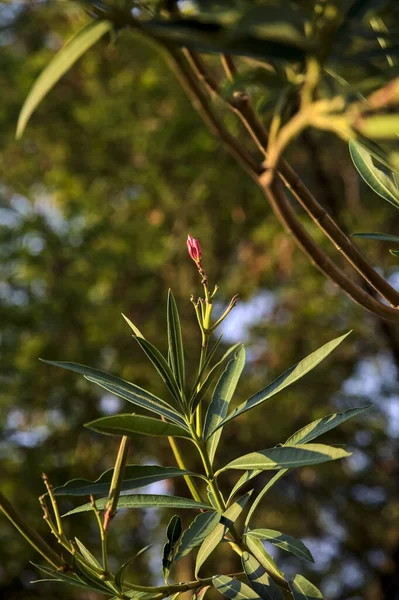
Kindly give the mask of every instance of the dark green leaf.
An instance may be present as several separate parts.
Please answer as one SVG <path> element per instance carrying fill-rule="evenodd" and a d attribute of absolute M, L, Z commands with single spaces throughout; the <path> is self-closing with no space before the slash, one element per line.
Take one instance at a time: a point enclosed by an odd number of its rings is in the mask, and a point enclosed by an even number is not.
<path fill-rule="evenodd" d="M 190 404 L 191 404 L 205 375 L 206 371 L 208 368 L 219 346 L 223 337 L 223 334 L 221 334 L 207 355 L 203 365 L 198 374 L 193 386 L 192 391 L 190 397 Z"/>
<path fill-rule="evenodd" d="M 67 575 L 59 571 L 54 570 L 45 566 L 32 563 L 34 567 L 43 572 L 50 577 L 50 580 L 38 580 L 38 582 L 43 581 L 52 581 L 63 582 L 72 585 L 76 587 L 101 593 L 107 595 L 112 596 L 115 594 L 99 582 L 98 585 L 92 583 L 88 583 L 76 575 Z"/>
<path fill-rule="evenodd" d="M 222 540 L 224 536 L 238 518 L 250 497 L 252 493 L 252 490 L 240 498 L 230 507 L 224 512 L 220 518 L 220 522 L 216 526 L 207 536 L 203 541 L 198 552 L 195 569 L 195 576 L 197 577 L 200 569 L 203 564 L 216 547 Z"/>
<path fill-rule="evenodd" d="M 295 575 L 294 577 L 290 578 L 289 583 L 290 588 L 292 592 L 294 600 L 310 600 L 323 599 L 322 593 L 312 584 L 305 578 L 301 575 Z"/>
<path fill-rule="evenodd" d="M 209 535 L 220 521 L 221 512 L 204 512 L 197 515 L 183 534 L 175 556 L 175 561 L 179 560 L 185 556 L 194 548 L 201 544 L 207 535 Z"/>
<path fill-rule="evenodd" d="M 135 495 L 122 495 L 119 500 L 118 505 L 118 509 L 127 508 L 164 508 L 187 509 L 203 509 L 208 510 L 213 508 L 207 504 L 186 498 L 164 495 L 155 495 L 137 494 Z M 77 507 L 62 516 L 67 516 L 92 510 L 91 502 Z M 105 508 L 108 502 L 108 498 L 102 498 L 96 501 L 97 508 L 101 510 Z"/>
<path fill-rule="evenodd" d="M 334 413 L 320 419 L 314 421 L 299 430 L 287 439 L 288 440 L 284 443 L 288 445 L 300 444 L 304 444 L 313 440 L 340 425 L 346 421 L 356 416 L 369 409 L 370 406 L 348 409 L 341 413 Z"/>
<path fill-rule="evenodd" d="M 314 562 L 313 556 L 305 545 L 300 541 L 288 535 L 272 529 L 256 529 L 247 532 L 247 536 L 254 537 L 258 539 L 264 540 L 303 559 Z"/>
<path fill-rule="evenodd" d="M 371 239 L 381 241 L 385 241 L 393 243 L 398 243 L 399 241 L 399 237 L 397 236 L 388 234 L 380 233 L 368 232 L 370 233 L 356 233 L 352 234 L 352 237 L 362 238 L 367 239 Z"/>
<path fill-rule="evenodd" d="M 73 37 L 64 46 L 53 58 L 35 82 L 30 91 L 22 108 L 18 121 L 16 137 L 20 138 L 28 122 L 30 117 L 42 100 L 52 88 L 59 80 L 87 50 L 99 40 L 103 36 L 112 29 L 112 24 L 107 21 L 97 21 L 91 23 L 83 28 Z"/>
<path fill-rule="evenodd" d="M 123 583 L 126 573 L 129 566 L 132 562 L 134 560 L 139 556 L 144 553 L 152 547 L 152 545 L 147 545 L 138 552 L 121 566 L 115 574 L 115 585 L 120 589 L 122 589 Z"/>
<path fill-rule="evenodd" d="M 100 418 L 85 424 L 86 427 L 100 433 L 111 435 L 130 436 L 137 434 L 141 434 L 151 436 L 176 437 L 181 437 L 191 439 L 190 433 L 185 429 L 176 424 L 141 415 L 131 414 L 120 414 L 112 416 Z"/>
<path fill-rule="evenodd" d="M 212 465 L 221 434 L 222 428 L 216 431 L 218 424 L 227 416 L 228 407 L 233 395 L 245 364 L 245 350 L 243 345 L 237 352 L 232 360 L 228 363 L 217 384 L 207 411 L 204 426 L 204 438 L 207 442 L 207 448 L 211 464 Z"/>
<path fill-rule="evenodd" d="M 155 465 L 126 465 L 121 490 L 126 491 L 145 486 L 163 480 L 186 475 L 196 475 L 191 472 L 182 470 L 176 467 L 166 467 Z M 56 496 L 66 495 L 67 496 L 76 496 L 103 495 L 108 493 L 113 474 L 113 468 L 106 471 L 94 482 L 82 479 L 74 479 L 61 486 L 55 488 L 54 492 Z"/>
<path fill-rule="evenodd" d="M 42 362 L 78 373 L 85 376 L 86 379 L 99 385 L 108 391 L 129 401 L 136 405 L 161 415 L 177 423 L 187 429 L 187 427 L 183 418 L 171 407 L 165 402 L 159 398 L 137 386 L 120 378 L 93 368 L 78 364 L 69 362 L 51 361 L 40 359 Z"/>
<path fill-rule="evenodd" d="M 182 533 L 182 524 L 180 516 L 174 515 L 171 519 L 168 525 L 166 533 L 167 541 L 163 549 L 162 565 L 165 582 L 167 583 L 168 578 L 171 566 L 173 562 L 176 545 Z"/>
<path fill-rule="evenodd" d="M 397 250 L 390 250 L 390 252 L 393 256 L 398 257 L 399 255 L 399 251 Z"/>
<path fill-rule="evenodd" d="M 225 575 L 218 575 L 213 577 L 212 582 L 214 587 L 223 595 L 231 600 L 259 600 L 258 594 L 250 587 L 245 583 Z"/>
<path fill-rule="evenodd" d="M 170 358 L 173 372 L 182 394 L 184 393 L 185 383 L 184 354 L 181 330 L 180 321 L 177 306 L 171 290 L 169 290 L 167 302 L 167 317 L 168 345 L 170 354 Z"/>
<path fill-rule="evenodd" d="M 336 348 L 349 334 L 349 333 L 339 337 L 329 342 L 289 369 L 265 388 L 254 395 L 238 407 L 219 424 L 219 427 L 247 411 L 269 399 L 276 394 L 302 377 L 307 373 L 314 368 Z"/>
<path fill-rule="evenodd" d="M 241 558 L 243 567 L 252 588 L 258 595 L 261 600 L 284 600 L 284 597 L 278 587 L 269 576 L 264 568 L 258 561 L 257 559 L 246 552 L 244 552 Z"/>
<path fill-rule="evenodd" d="M 238 458 L 230 462 L 219 471 L 224 471 L 228 469 L 250 469 L 273 470 L 283 468 L 292 468 L 310 465 L 317 464 L 350 456 L 345 450 L 321 444 L 302 444 L 304 445 L 286 446 L 282 446 L 251 453 Z"/>
<path fill-rule="evenodd" d="M 392 172 L 374 157 L 363 145 L 351 140 L 349 143 L 350 154 L 353 162 L 360 175 L 373 191 L 399 209 L 399 189 Z"/>

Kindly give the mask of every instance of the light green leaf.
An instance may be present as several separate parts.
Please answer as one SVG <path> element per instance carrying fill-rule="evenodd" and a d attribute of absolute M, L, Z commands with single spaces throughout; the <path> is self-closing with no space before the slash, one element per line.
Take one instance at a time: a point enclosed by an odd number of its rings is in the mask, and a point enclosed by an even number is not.
<path fill-rule="evenodd" d="M 232 499 L 235 495 L 247 482 L 251 480 L 262 472 L 261 470 L 255 470 L 251 471 L 247 471 L 240 477 L 235 485 L 232 489 L 229 496 L 227 501 L 227 505 L 230 505 L 230 503 Z"/>
<path fill-rule="evenodd" d="M 121 491 L 126 491 L 145 486 L 163 480 L 186 475 L 196 476 L 194 473 L 180 469 L 176 467 L 167 467 L 155 465 L 126 465 L 123 480 L 121 487 Z M 56 496 L 76 496 L 103 495 L 108 494 L 113 475 L 113 469 L 109 469 L 102 474 L 97 480 L 93 482 L 85 479 L 74 479 L 61 486 L 55 488 L 54 492 Z"/>
<path fill-rule="evenodd" d="M 303 542 L 281 532 L 271 529 L 256 529 L 247 532 L 247 536 L 255 537 L 255 538 L 266 541 L 282 549 L 310 562 L 314 562 L 313 556 Z"/>
<path fill-rule="evenodd" d="M 258 595 L 261 600 L 285 600 L 279 588 L 269 576 L 266 571 L 258 561 L 257 559 L 246 552 L 244 552 L 241 558 L 243 567 L 252 588 Z"/>
<path fill-rule="evenodd" d="M 365 407 L 360 407 L 347 410 L 341 413 L 334 413 L 320 419 L 318 419 L 305 426 L 289 437 L 285 443 L 287 445 L 303 444 L 311 441 L 340 425 L 346 421 L 356 416 L 369 409 L 370 405 Z"/>
<path fill-rule="evenodd" d="M 245 350 L 243 345 L 237 352 L 232 360 L 228 363 L 217 384 L 207 411 L 204 426 L 204 438 L 207 442 L 207 448 L 211 464 L 212 465 L 221 434 L 223 429 L 216 430 L 218 425 L 227 415 L 228 407 L 234 393 L 245 364 Z"/>
<path fill-rule="evenodd" d="M 171 290 L 169 289 L 167 303 L 167 318 L 168 344 L 172 370 L 182 393 L 184 393 L 185 385 L 184 353 L 183 346 L 180 322 L 177 306 Z"/>
<path fill-rule="evenodd" d="M 399 251 L 397 250 L 390 250 L 390 252 L 393 256 L 398 257 L 399 255 Z"/>
<path fill-rule="evenodd" d="M 164 508 L 187 509 L 199 509 L 212 510 L 212 507 L 207 504 L 190 499 L 181 497 L 164 495 L 146 494 L 138 494 L 134 495 L 122 495 L 119 500 L 118 505 L 118 509 L 127 508 Z M 67 516 L 92 510 L 91 502 L 77 507 L 62 516 Z M 97 508 L 101 510 L 105 508 L 108 502 L 108 498 L 102 498 L 96 501 Z"/>
<path fill-rule="evenodd" d="M 322 599 L 324 598 L 321 592 L 303 576 L 298 574 L 293 577 L 289 579 L 289 585 L 293 595 L 294 600 L 311 600 Z"/>
<path fill-rule="evenodd" d="M 99 385 L 108 391 L 129 401 L 136 405 L 161 415 L 188 429 L 182 416 L 178 413 L 164 401 L 145 390 L 131 383 L 112 375 L 93 368 L 75 363 L 69 362 L 51 361 L 40 359 L 42 362 L 78 373 L 85 376 L 86 379 Z"/>
<path fill-rule="evenodd" d="M 275 580 L 284 584 L 284 574 L 278 567 L 274 560 L 266 550 L 263 545 L 261 541 L 253 537 L 249 536 L 245 536 L 245 541 L 247 545 L 249 550 L 268 574 L 273 576 Z"/>
<path fill-rule="evenodd" d="M 124 319 L 132 330 L 134 334 L 134 336 L 140 338 L 145 339 L 143 335 L 140 331 L 127 316 L 122 313 L 121 314 Z"/>
<path fill-rule="evenodd" d="M 179 560 L 185 556 L 194 548 L 201 544 L 206 537 L 212 532 L 220 520 L 221 514 L 220 512 L 204 512 L 197 515 L 183 534 L 175 556 L 175 561 Z"/>
<path fill-rule="evenodd" d="M 362 135 L 375 140 L 388 140 L 390 139 L 397 140 L 399 133 L 399 115 L 394 113 L 392 114 L 379 114 L 379 115 L 363 117 L 357 124 L 357 128 Z"/>
<path fill-rule="evenodd" d="M 259 493 L 252 504 L 248 512 L 247 516 L 245 520 L 245 526 L 248 527 L 249 522 L 257 507 L 261 501 L 264 496 L 275 483 L 289 471 L 289 469 L 281 469 L 274 475 Z M 257 474 L 262 471 L 256 471 Z"/>
<path fill-rule="evenodd" d="M 219 427 L 224 425 L 231 420 L 269 399 L 276 394 L 302 377 L 307 373 L 314 368 L 336 348 L 349 334 L 350 332 L 329 342 L 289 369 L 265 388 L 254 395 L 238 407 L 219 424 Z"/>
<path fill-rule="evenodd" d="M 80 552 L 87 563 L 97 569 L 102 569 L 101 565 L 93 555 L 83 544 L 79 539 L 75 537 L 75 541 L 78 547 Z"/>
<path fill-rule="evenodd" d="M 259 600 L 258 594 L 250 587 L 245 583 L 225 575 L 218 575 L 213 577 L 212 582 L 214 587 L 224 596 L 232 600 Z"/>
<path fill-rule="evenodd" d="M 190 433 L 178 425 L 157 419 L 141 415 L 131 414 L 120 414 L 112 416 L 100 418 L 85 424 L 86 427 L 100 433 L 111 435 L 130 436 L 137 434 L 141 434 L 150 436 L 177 437 L 181 437 L 191 439 Z"/>
<path fill-rule="evenodd" d="M 220 470 L 220 472 L 229 469 L 250 469 L 273 470 L 283 468 L 292 468 L 310 465 L 317 464 L 350 456 L 345 450 L 321 444 L 302 444 L 304 445 L 286 446 L 282 446 L 251 453 L 238 458 L 232 461 Z"/>
<path fill-rule="evenodd" d="M 203 564 L 216 547 L 222 540 L 224 536 L 238 518 L 250 497 L 252 493 L 252 490 L 237 500 L 234 504 L 225 511 L 220 518 L 220 522 L 216 526 L 207 536 L 202 543 L 198 552 L 195 570 L 195 576 L 197 577 L 200 569 Z"/>
<path fill-rule="evenodd" d="M 108 32 L 112 30 L 112 23 L 105 21 L 95 21 L 84 27 L 73 37 L 64 46 L 53 58 L 34 83 L 23 106 L 19 117 L 17 126 L 16 137 L 20 138 L 28 122 L 30 117 L 42 100 L 52 88 L 83 54 L 103 36 Z"/>
<path fill-rule="evenodd" d="M 363 145 L 351 140 L 349 144 L 350 155 L 356 168 L 363 179 L 374 192 L 399 209 L 399 190 L 392 172 L 373 156 Z"/>
<path fill-rule="evenodd" d="M 367 233 L 356 233 L 352 234 L 352 237 L 368 239 L 391 242 L 391 243 L 395 243 L 399 242 L 399 237 L 394 235 L 387 234 L 381 233 L 365 232 Z"/>

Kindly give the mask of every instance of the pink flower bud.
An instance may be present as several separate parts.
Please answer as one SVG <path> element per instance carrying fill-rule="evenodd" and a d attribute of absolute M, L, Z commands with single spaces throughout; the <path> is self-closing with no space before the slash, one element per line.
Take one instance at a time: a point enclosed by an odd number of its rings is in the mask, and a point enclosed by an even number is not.
<path fill-rule="evenodd" d="M 189 234 L 187 240 L 187 244 L 188 252 L 190 256 L 195 262 L 199 262 L 202 256 L 201 248 L 198 240 L 194 238 Z"/>

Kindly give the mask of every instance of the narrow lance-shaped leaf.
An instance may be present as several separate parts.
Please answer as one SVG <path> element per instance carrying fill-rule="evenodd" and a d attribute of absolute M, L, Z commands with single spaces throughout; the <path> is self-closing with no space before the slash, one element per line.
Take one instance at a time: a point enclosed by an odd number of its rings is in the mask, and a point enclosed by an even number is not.
<path fill-rule="evenodd" d="M 392 243 L 398 243 L 399 241 L 399 237 L 394 235 L 374 232 L 367 232 L 363 233 L 354 233 L 353 232 L 352 237 L 367 239 L 370 239 L 380 241 L 386 241 Z"/>
<path fill-rule="evenodd" d="M 199 371 L 191 391 L 190 398 L 190 405 L 193 400 L 202 381 L 205 373 L 209 366 L 216 352 L 219 347 L 223 337 L 223 334 L 221 334 L 212 347 L 208 353 L 202 367 Z"/>
<path fill-rule="evenodd" d="M 69 362 L 51 361 L 40 359 L 42 362 L 81 374 L 89 381 L 93 382 L 110 392 L 127 400 L 136 405 L 161 415 L 173 421 L 186 428 L 185 422 L 181 415 L 178 413 L 164 401 L 136 385 L 105 372 L 89 367 L 75 363 Z"/>
<path fill-rule="evenodd" d="M 182 394 L 184 393 L 185 383 L 184 353 L 183 346 L 180 322 L 177 306 L 171 290 L 169 290 L 167 302 L 167 320 L 168 342 L 172 370 L 177 381 Z"/>
<path fill-rule="evenodd" d="M 250 453 L 234 460 L 221 469 L 220 472 L 229 469 L 250 469 L 273 470 L 283 468 L 293 468 L 321 463 L 350 456 L 345 450 L 321 444 L 302 444 L 304 445 L 287 446 L 283 446 Z"/>
<path fill-rule="evenodd" d="M 121 491 L 126 491 L 152 484 L 163 480 L 186 475 L 197 476 L 196 474 L 176 467 L 166 467 L 155 465 L 126 465 L 123 480 L 121 487 Z M 113 474 L 113 469 L 109 469 L 102 474 L 95 482 L 83 479 L 74 479 L 54 489 L 55 496 L 75 496 L 104 495 L 108 493 Z M 199 474 L 198 477 L 203 477 Z"/>
<path fill-rule="evenodd" d="M 138 552 L 123 564 L 118 570 L 115 574 L 115 585 L 120 589 L 122 588 L 124 579 L 128 568 L 132 561 L 138 558 L 142 554 L 144 553 L 152 547 L 152 545 L 147 545 Z"/>
<path fill-rule="evenodd" d="M 135 337 L 137 337 L 145 339 L 142 333 L 141 332 L 127 316 L 122 313 L 121 313 L 123 318 L 132 330 L 134 334 Z"/>
<path fill-rule="evenodd" d="M 251 471 L 247 471 L 240 477 L 235 485 L 232 489 L 229 496 L 227 501 L 227 505 L 230 505 L 230 503 L 232 499 L 239 490 L 247 483 L 262 472 L 261 470 L 253 470 Z"/>
<path fill-rule="evenodd" d="M 247 532 L 247 535 L 270 543 L 307 561 L 314 562 L 313 556 L 307 547 L 303 543 L 303 542 L 279 531 L 271 529 L 256 529 Z"/>
<path fill-rule="evenodd" d="M 392 204 L 399 209 L 399 190 L 392 172 L 376 159 L 371 154 L 363 145 L 351 140 L 349 144 L 350 155 L 356 168 L 363 179 L 374 192 Z"/>
<path fill-rule="evenodd" d="M 273 476 L 259 493 L 252 504 L 249 510 L 245 520 L 245 527 L 248 527 L 250 521 L 255 511 L 262 499 L 267 493 L 272 486 L 282 477 L 290 470 L 288 469 L 281 469 Z M 262 471 L 257 471 L 258 473 Z"/>
<path fill-rule="evenodd" d="M 204 426 L 204 437 L 207 442 L 207 448 L 211 464 L 212 465 L 221 434 L 223 429 L 216 430 L 218 425 L 227 415 L 228 407 L 234 393 L 245 364 L 245 350 L 242 346 L 237 352 L 232 360 L 228 363 L 217 384 L 207 411 Z"/>
<path fill-rule="evenodd" d="M 212 585 L 224 596 L 232 600 L 259 600 L 259 596 L 250 586 L 243 582 L 226 575 L 218 575 L 212 578 Z"/>
<path fill-rule="evenodd" d="M 220 520 L 221 514 L 220 512 L 204 512 L 197 515 L 189 526 L 184 532 L 181 538 L 181 540 L 176 552 L 175 561 L 179 560 L 185 556 L 194 548 L 200 545 L 203 541 L 214 529 Z"/>
<path fill-rule="evenodd" d="M 32 563 L 34 567 L 43 572 L 51 579 L 39 580 L 31 582 L 35 583 L 43 581 L 54 581 L 66 583 L 76 587 L 101 593 L 106 595 L 113 596 L 115 592 L 113 592 L 104 586 L 102 587 L 100 584 L 96 585 L 93 583 L 88 584 L 76 575 L 67 575 L 59 571 L 54 570 L 45 566 Z"/>
<path fill-rule="evenodd" d="M 263 545 L 261 541 L 257 539 L 250 536 L 246 536 L 245 540 L 249 550 L 252 554 L 266 571 L 270 575 L 274 578 L 274 580 L 280 584 L 285 585 L 284 573 L 280 570 L 272 557 L 266 550 Z"/>
<path fill-rule="evenodd" d="M 176 424 L 141 415 L 133 414 L 120 414 L 112 416 L 100 418 L 85 424 L 86 427 L 100 433 L 112 435 L 130 436 L 140 434 L 151 436 L 172 437 L 181 437 L 191 439 L 190 433 L 185 429 Z"/>
<path fill-rule="evenodd" d="M 200 569 L 203 564 L 216 547 L 222 540 L 224 536 L 238 518 L 250 497 L 253 491 L 250 491 L 237 500 L 237 501 L 222 514 L 220 521 L 209 535 L 204 540 L 198 552 L 195 570 L 195 576 L 197 577 Z"/>
<path fill-rule="evenodd" d="M 167 539 L 163 549 L 162 564 L 165 583 L 167 583 L 170 570 L 174 557 L 175 548 L 178 541 L 181 535 L 182 531 L 182 526 L 181 519 L 178 515 L 174 515 L 171 519 L 168 525 L 166 533 Z"/>
<path fill-rule="evenodd" d="M 83 544 L 79 539 L 75 537 L 75 542 L 80 552 L 87 563 L 95 568 L 99 569 L 103 569 L 101 565 L 93 555 Z"/>
<path fill-rule="evenodd" d="M 314 421 L 300 429 L 287 439 L 285 444 L 290 445 L 299 444 L 297 443 L 303 444 L 311 441 L 340 425 L 346 421 L 356 416 L 369 409 L 370 405 L 365 407 L 359 407 L 347 410 L 340 413 L 334 413 Z"/>
<path fill-rule="evenodd" d="M 311 583 L 304 577 L 298 574 L 293 577 L 289 579 L 289 586 L 293 595 L 294 600 L 318 600 L 324 598 L 322 594 L 318 588 Z"/>
<path fill-rule="evenodd" d="M 28 122 L 30 117 L 42 100 L 52 88 L 83 54 L 103 36 L 112 29 L 112 23 L 105 21 L 97 21 L 91 23 L 83 28 L 73 37 L 64 46 L 53 58 L 34 83 L 23 106 L 18 120 L 16 137 L 20 138 Z"/>
<path fill-rule="evenodd" d="M 269 576 L 266 571 L 258 561 L 257 559 L 246 552 L 244 552 L 241 558 L 243 567 L 252 588 L 258 595 L 261 600 L 285 600 L 279 588 Z"/>
<path fill-rule="evenodd" d="M 224 425 L 231 420 L 269 399 L 276 394 L 302 377 L 307 373 L 314 368 L 336 348 L 349 334 L 350 332 L 329 342 L 289 369 L 265 388 L 254 395 L 235 409 L 219 425 L 219 427 Z"/>
<path fill-rule="evenodd" d="M 212 510 L 212 507 L 207 504 L 190 499 L 181 497 L 164 495 L 155 495 L 138 494 L 134 495 L 121 495 L 118 502 L 118 508 L 166 508 L 185 509 Z M 92 510 L 91 502 L 77 507 L 62 516 L 67 516 Z M 109 498 L 102 498 L 96 501 L 97 508 L 101 510 L 105 508 Z"/>

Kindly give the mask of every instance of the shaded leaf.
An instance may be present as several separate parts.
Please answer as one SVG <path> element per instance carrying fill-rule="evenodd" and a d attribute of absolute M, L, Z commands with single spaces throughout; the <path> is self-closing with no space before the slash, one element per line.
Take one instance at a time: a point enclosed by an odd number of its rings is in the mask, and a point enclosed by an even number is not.
<path fill-rule="evenodd" d="M 258 561 L 257 559 L 246 552 L 244 552 L 241 558 L 243 567 L 252 588 L 258 595 L 261 600 L 285 600 L 279 588 L 269 576 L 266 571 Z"/>
<path fill-rule="evenodd" d="M 318 419 L 303 427 L 288 438 L 285 444 L 289 445 L 298 444 L 298 443 L 303 444 L 309 442 L 340 425 L 346 421 L 356 416 L 369 409 L 370 405 L 365 407 L 360 407 L 347 410 L 341 413 L 334 413 L 320 419 Z"/>
<path fill-rule="evenodd" d="M 163 549 L 162 564 L 164 577 L 166 584 L 167 582 L 171 566 L 174 559 L 175 548 L 178 541 L 181 535 L 182 531 L 182 524 L 180 516 L 174 515 L 171 519 L 167 527 L 166 535 L 167 537 L 167 541 Z"/>
<path fill-rule="evenodd" d="M 144 494 L 138 494 L 134 495 L 121 495 L 118 502 L 118 508 L 160 508 L 193 509 L 212 509 L 212 507 L 204 503 L 187 498 L 166 495 Z M 67 516 L 92 510 L 91 502 L 77 507 L 62 516 Z M 96 505 L 98 509 L 105 509 L 109 498 L 102 498 L 96 501 Z"/>
<path fill-rule="evenodd" d="M 209 535 L 220 521 L 221 512 L 204 512 L 197 515 L 183 534 L 175 556 L 175 561 L 179 560 L 185 556 L 194 548 L 201 544 L 205 538 Z"/>
<path fill-rule="evenodd" d="M 246 536 L 245 539 L 247 545 L 250 551 L 263 568 L 265 569 L 268 574 L 273 574 L 274 578 L 278 581 L 283 582 L 284 577 L 284 573 L 280 570 L 274 560 L 266 550 L 264 546 L 260 540 L 250 536 Z"/>
<path fill-rule="evenodd" d="M 390 234 L 378 233 L 369 232 L 367 233 L 356 233 L 352 234 L 352 237 L 360 238 L 377 240 L 380 241 L 385 241 L 393 243 L 395 243 L 399 242 L 399 236 L 391 235 Z"/>
<path fill-rule="evenodd" d="M 220 521 L 213 530 L 207 536 L 202 543 L 198 552 L 195 569 L 196 578 L 201 567 L 206 560 L 216 547 L 222 540 L 224 536 L 238 518 L 250 497 L 253 491 L 251 491 L 241 497 L 220 516 Z"/>
<path fill-rule="evenodd" d="M 42 100 L 52 88 L 83 54 L 103 36 L 108 32 L 112 30 L 112 23 L 105 21 L 95 21 L 84 27 L 73 37 L 64 46 L 53 58 L 34 83 L 22 107 L 17 126 L 16 137 L 20 138 L 28 122 L 30 117 Z"/>
<path fill-rule="evenodd" d="M 166 467 L 155 465 L 126 465 L 123 480 L 121 487 L 121 491 L 125 491 L 144 486 L 160 481 L 178 476 L 191 475 L 196 475 L 191 472 L 182 470 L 176 467 Z M 94 482 L 82 479 L 74 479 L 61 486 L 55 488 L 54 492 L 56 496 L 67 495 L 67 496 L 98 495 L 107 494 L 111 483 L 114 469 L 113 468 L 106 471 Z"/>
<path fill-rule="evenodd" d="M 217 575 L 213 577 L 212 582 L 213 586 L 224 596 L 232 600 L 259 600 L 258 594 L 250 587 L 245 583 L 231 577 L 224 575 Z"/>
<path fill-rule="evenodd" d="M 109 596 L 113 596 L 115 592 L 113 592 L 101 584 L 95 585 L 92 583 L 88 584 L 76 575 L 67 575 L 59 571 L 57 571 L 45 566 L 32 563 L 34 567 L 43 572 L 50 577 L 50 579 L 34 581 L 33 583 L 44 581 L 52 581 L 63 582 L 73 586 L 102 593 Z"/>
<path fill-rule="evenodd" d="M 204 428 L 204 438 L 207 442 L 207 448 L 211 464 L 212 464 L 220 438 L 222 432 L 222 428 L 216 431 L 218 424 L 227 416 L 228 407 L 234 393 L 245 364 L 245 350 L 243 345 L 237 352 L 232 360 L 228 363 L 217 384 L 206 414 Z"/>
<path fill-rule="evenodd" d="M 256 529 L 247 532 L 247 535 L 259 539 L 264 540 L 303 559 L 314 562 L 313 556 L 303 542 L 281 532 L 271 529 Z"/>
<path fill-rule="evenodd" d="M 294 577 L 290 578 L 289 583 L 290 588 L 293 594 L 294 600 L 308 600 L 323 599 L 322 593 L 311 583 L 307 579 L 301 575 L 295 575 Z"/>
<path fill-rule="evenodd" d="M 95 568 L 99 569 L 103 569 L 101 565 L 98 561 L 93 555 L 83 544 L 79 539 L 75 537 L 75 541 L 78 547 L 80 552 L 87 563 Z"/>
<path fill-rule="evenodd" d="M 292 468 L 322 463 L 327 461 L 334 460 L 350 456 L 351 454 L 342 449 L 320 444 L 302 444 L 304 445 L 286 446 L 282 446 L 251 453 L 238 458 L 232 461 L 219 471 L 224 471 L 228 469 L 252 469 L 271 470 L 283 468 Z"/>
<path fill-rule="evenodd" d="M 180 321 L 177 306 L 171 290 L 169 289 L 167 303 L 167 319 L 168 341 L 168 345 L 172 370 L 182 393 L 184 393 L 185 384 L 184 361 L 184 354 L 181 330 Z"/>
<path fill-rule="evenodd" d="M 122 589 L 123 583 L 127 570 L 129 566 L 132 562 L 134 560 L 142 554 L 144 553 L 152 547 L 152 545 L 147 545 L 139 551 L 133 556 L 129 559 L 119 568 L 115 574 L 115 585 L 120 589 Z"/>
<path fill-rule="evenodd" d="M 120 414 L 112 416 L 100 418 L 85 424 L 85 427 L 100 433 L 111 435 L 131 436 L 137 434 L 141 434 L 150 436 L 177 437 L 181 437 L 191 439 L 190 433 L 178 425 L 157 419 L 141 415 L 133 414 Z"/>
<path fill-rule="evenodd" d="M 218 426 L 222 426 L 231 420 L 269 399 L 276 394 L 302 377 L 307 373 L 314 368 L 336 348 L 349 334 L 350 332 L 329 342 L 289 369 L 265 388 L 254 395 L 230 413 Z"/>
<path fill-rule="evenodd" d="M 363 145 L 351 140 L 349 144 L 350 155 L 357 170 L 363 179 L 372 190 L 387 201 L 399 209 L 399 190 L 392 172 L 373 156 Z"/>

